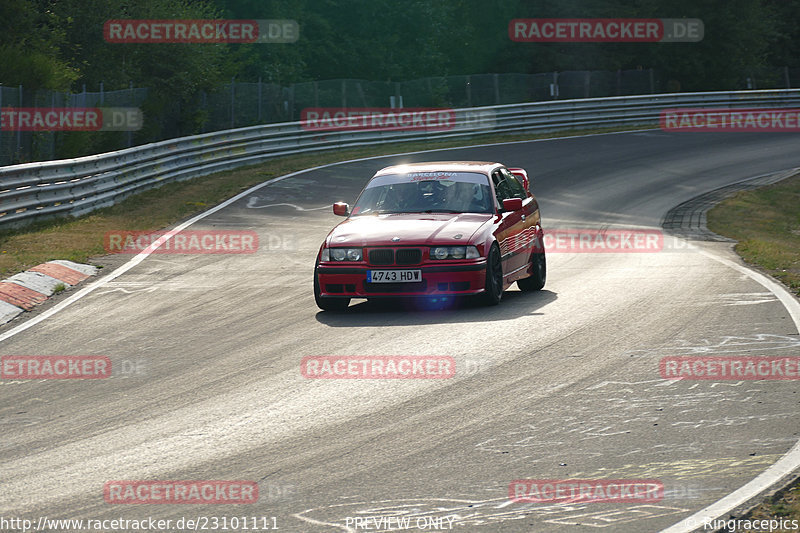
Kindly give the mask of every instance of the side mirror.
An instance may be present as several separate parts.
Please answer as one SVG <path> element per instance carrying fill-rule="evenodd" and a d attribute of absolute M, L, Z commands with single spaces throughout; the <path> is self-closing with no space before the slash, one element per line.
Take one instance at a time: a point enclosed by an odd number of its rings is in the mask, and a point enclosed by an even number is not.
<path fill-rule="evenodd" d="M 349 205 L 344 202 L 337 202 L 333 204 L 333 214 L 340 216 L 348 216 L 349 212 Z"/>
<path fill-rule="evenodd" d="M 503 200 L 502 205 L 503 203 L 503 209 L 508 212 L 513 211 L 521 210 L 522 206 L 523 200 L 519 198 L 508 198 Z"/>

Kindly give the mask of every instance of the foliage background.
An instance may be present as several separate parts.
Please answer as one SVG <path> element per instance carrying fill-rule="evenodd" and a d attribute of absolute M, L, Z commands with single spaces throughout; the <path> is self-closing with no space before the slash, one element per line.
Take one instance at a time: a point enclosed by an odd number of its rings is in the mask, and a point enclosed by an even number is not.
<path fill-rule="evenodd" d="M 1 0 L 0 5 L 0 85 L 25 88 L 21 104 L 32 106 L 38 89 L 78 92 L 85 88 L 95 92 L 101 83 L 107 92 L 137 86 L 149 89 L 143 106 L 146 128 L 136 133 L 134 144 L 202 132 L 209 114 L 199 103 L 202 95 L 222 90 L 224 84 L 261 81 L 279 86 L 333 79 L 358 79 L 384 82 L 487 73 L 536 73 L 590 70 L 616 71 L 654 69 L 670 92 L 747 89 L 747 77 L 766 72 L 775 78 L 783 67 L 800 67 L 800 0 L 483 0 Z M 507 37 L 510 19 L 548 17 L 601 18 L 698 18 L 704 21 L 705 39 L 697 43 L 515 43 Z M 107 19 L 295 19 L 300 25 L 300 40 L 291 44 L 113 44 L 104 42 L 102 28 Z M 61 134 L 60 156 L 98 152 L 118 141 L 121 135 Z"/>

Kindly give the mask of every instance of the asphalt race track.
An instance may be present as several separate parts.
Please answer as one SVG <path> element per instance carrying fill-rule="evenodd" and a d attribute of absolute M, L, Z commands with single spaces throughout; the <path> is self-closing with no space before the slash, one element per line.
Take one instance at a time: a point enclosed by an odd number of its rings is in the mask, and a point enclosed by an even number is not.
<path fill-rule="evenodd" d="M 782 133 L 669 133 L 650 131 L 447 150 L 363 160 L 312 170 L 266 185 L 192 225 L 191 229 L 257 230 L 261 249 L 255 254 L 201 255 L 153 255 L 43 321 L 2 341 L 3 355 L 106 355 L 116 368 L 136 369 L 99 380 L 0 380 L 0 515 L 5 517 L 83 519 L 147 519 L 266 517 L 283 532 L 356 531 L 354 518 L 385 517 L 410 518 L 410 530 L 488 532 L 656 531 L 669 527 L 741 487 L 783 456 L 800 438 L 798 381 L 666 381 L 659 374 L 660 358 L 685 355 L 800 356 L 800 339 L 794 319 L 772 291 L 713 257 L 739 262 L 726 242 L 682 242 L 667 236 L 656 253 L 548 253 L 548 285 L 539 293 L 520 293 L 514 285 L 494 309 L 465 302 L 453 307 L 354 302 L 344 315 L 318 311 L 311 286 L 315 255 L 327 231 L 341 219 L 330 213 L 333 200 L 352 201 L 377 168 L 406 161 L 487 160 L 528 169 L 541 205 L 545 231 L 554 228 L 658 228 L 668 209 L 703 192 L 754 176 L 800 166 L 798 135 Z M 109 480 L 257 480 L 259 502 L 239 505 L 134 505 L 105 503 L 103 487 Z M 300 376 L 301 358 L 326 355 L 431 355 L 455 357 L 456 377 L 442 380 L 315 380 Z M 509 502 L 509 483 L 519 479 L 648 479 L 664 484 L 662 501 L 564 504 Z"/>

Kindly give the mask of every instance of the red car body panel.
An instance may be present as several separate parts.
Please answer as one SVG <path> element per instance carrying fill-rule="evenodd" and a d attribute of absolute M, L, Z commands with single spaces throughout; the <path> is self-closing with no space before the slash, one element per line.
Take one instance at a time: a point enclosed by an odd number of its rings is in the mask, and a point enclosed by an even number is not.
<path fill-rule="evenodd" d="M 330 231 L 318 253 L 316 272 L 320 297 L 361 298 L 439 295 L 469 295 L 483 293 L 485 288 L 487 256 L 490 248 L 495 241 L 501 250 L 504 290 L 518 279 L 531 275 L 531 255 L 542 237 L 538 202 L 525 186 L 525 197 L 521 210 L 505 212 L 496 204 L 493 213 L 406 213 L 351 216 Z M 445 163 L 414 164 L 382 169 L 375 176 L 400 172 L 399 168 L 409 171 L 445 171 L 478 172 L 487 175 L 493 196 L 492 173 L 506 168 L 497 163 Z M 367 283 L 367 270 L 405 270 L 422 270 L 422 283 Z M 430 246 L 476 246 L 480 258 L 439 260 L 430 258 Z M 377 249 L 392 250 L 391 256 L 397 262 L 397 250 L 419 250 L 419 254 L 409 251 L 400 253 L 415 258 L 412 264 L 376 264 L 370 260 L 370 252 Z M 362 261 L 321 261 L 323 249 L 337 247 L 362 249 Z"/>

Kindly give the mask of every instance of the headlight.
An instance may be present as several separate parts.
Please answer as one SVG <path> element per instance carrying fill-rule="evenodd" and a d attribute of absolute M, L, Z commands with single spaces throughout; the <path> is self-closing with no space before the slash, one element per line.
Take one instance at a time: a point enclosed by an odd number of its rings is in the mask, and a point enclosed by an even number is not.
<path fill-rule="evenodd" d="M 449 247 L 432 247 L 430 250 L 430 258 L 435 260 L 456 259 L 454 260 L 467 259 L 475 259 L 480 257 L 477 248 L 474 246 L 453 246 Z"/>
<path fill-rule="evenodd" d="M 447 259 L 449 254 L 449 249 L 446 247 L 437 247 L 431 249 L 431 258 L 440 260 Z"/>
<path fill-rule="evenodd" d="M 324 261 L 361 261 L 362 257 L 362 250 L 359 248 L 331 248 L 323 250 L 321 260 Z"/>

